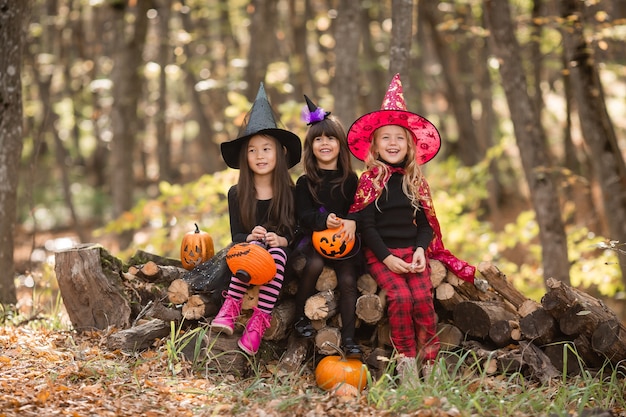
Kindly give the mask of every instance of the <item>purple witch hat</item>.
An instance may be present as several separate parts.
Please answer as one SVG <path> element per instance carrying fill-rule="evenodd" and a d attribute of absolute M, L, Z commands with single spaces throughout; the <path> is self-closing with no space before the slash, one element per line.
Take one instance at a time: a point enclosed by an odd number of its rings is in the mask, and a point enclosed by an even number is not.
<path fill-rule="evenodd" d="M 302 120 L 306 122 L 308 126 L 318 122 L 319 122 L 325 119 L 331 112 L 325 112 L 322 108 L 317 106 L 312 101 L 308 96 L 304 95 L 306 102 L 306 106 L 303 107 L 301 115 Z"/>

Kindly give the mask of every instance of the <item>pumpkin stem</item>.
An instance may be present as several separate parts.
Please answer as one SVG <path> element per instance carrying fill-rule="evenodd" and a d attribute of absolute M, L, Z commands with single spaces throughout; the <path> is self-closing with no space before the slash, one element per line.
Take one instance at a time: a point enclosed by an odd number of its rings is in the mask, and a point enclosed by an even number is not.
<path fill-rule="evenodd" d="M 326 346 L 327 345 L 329 346 L 339 353 L 342 359 L 342 361 L 346 361 L 347 359 L 344 352 L 343 351 L 340 347 L 333 343 L 329 341 L 325 341 L 322 343 L 322 347 Z"/>
<path fill-rule="evenodd" d="M 194 223 L 196 230 L 195 228 L 195 233 L 200 233 L 200 230 L 198 225 L 196 224 L 198 223 Z"/>

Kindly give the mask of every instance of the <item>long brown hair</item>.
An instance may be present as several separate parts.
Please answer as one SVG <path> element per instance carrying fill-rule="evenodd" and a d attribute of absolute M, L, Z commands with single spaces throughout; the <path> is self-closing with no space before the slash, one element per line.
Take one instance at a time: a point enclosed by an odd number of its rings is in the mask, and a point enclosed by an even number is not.
<path fill-rule="evenodd" d="M 322 185 L 322 172 L 319 167 L 313 152 L 313 141 L 318 137 L 322 136 L 335 137 L 339 143 L 339 153 L 337 166 L 340 173 L 340 177 L 333 181 L 333 185 L 331 191 L 338 187 L 345 198 L 352 198 L 352 196 L 346 196 L 344 188 L 348 178 L 356 175 L 351 165 L 350 152 L 347 143 L 346 133 L 344 127 L 336 117 L 329 115 L 324 119 L 311 125 L 308 130 L 305 139 L 303 149 L 303 158 L 304 170 L 307 176 L 309 191 L 313 199 L 316 203 L 321 204 L 318 198 L 318 192 Z"/>
<path fill-rule="evenodd" d="M 273 196 L 269 208 L 268 223 L 262 225 L 269 231 L 273 231 L 282 236 L 288 236 L 292 234 L 295 228 L 295 204 L 293 194 L 294 183 L 288 171 L 287 155 L 285 149 L 277 139 L 272 136 L 260 134 L 262 136 L 272 139 L 275 144 L 276 154 L 276 165 L 272 177 Z M 237 185 L 237 195 L 239 202 L 240 216 L 242 223 L 246 229 L 251 231 L 256 225 L 256 214 L 257 201 L 254 180 L 254 172 L 249 168 L 247 157 L 248 139 L 241 147 L 239 158 L 240 173 Z"/>

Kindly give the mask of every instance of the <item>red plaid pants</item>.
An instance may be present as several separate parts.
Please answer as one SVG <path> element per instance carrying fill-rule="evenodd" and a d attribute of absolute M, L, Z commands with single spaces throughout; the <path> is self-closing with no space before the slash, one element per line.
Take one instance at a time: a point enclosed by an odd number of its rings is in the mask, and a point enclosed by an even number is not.
<path fill-rule="evenodd" d="M 388 303 L 388 315 L 391 333 L 391 339 L 398 353 L 403 354 L 408 357 L 418 357 L 425 361 L 435 359 L 440 347 L 436 329 L 437 325 L 437 317 L 434 308 L 429 266 L 425 271 L 418 273 L 397 274 L 388 269 L 383 263 L 378 260 L 371 250 L 366 247 L 364 252 L 369 270 L 381 289 L 385 290 Z M 391 253 L 411 264 L 414 248 L 404 248 L 390 249 Z"/>

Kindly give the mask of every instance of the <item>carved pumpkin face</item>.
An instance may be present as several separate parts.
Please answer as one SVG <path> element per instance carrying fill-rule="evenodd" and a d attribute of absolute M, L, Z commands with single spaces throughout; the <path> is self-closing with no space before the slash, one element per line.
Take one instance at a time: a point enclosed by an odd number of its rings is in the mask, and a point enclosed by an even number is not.
<path fill-rule="evenodd" d="M 214 246 L 211 236 L 206 232 L 200 230 L 197 224 L 195 224 L 196 230 L 185 234 L 182 239 L 180 257 L 182 265 L 185 269 L 190 270 L 196 266 L 210 259 L 214 256 Z"/>
<path fill-rule="evenodd" d="M 339 235 L 340 228 L 327 229 L 322 231 L 314 231 L 312 234 L 312 242 L 315 249 L 323 256 L 330 259 L 342 258 L 348 254 L 353 249 L 355 241 L 354 239 L 349 241 L 344 238 L 343 235 Z"/>
<path fill-rule="evenodd" d="M 229 250 L 226 256 L 226 261 L 229 268 L 234 275 L 242 281 L 255 285 L 262 285 L 273 279 L 277 272 L 275 263 L 272 257 L 265 248 L 257 244 L 243 242 L 234 245 Z"/>

